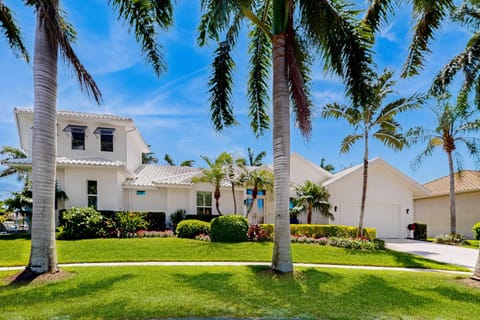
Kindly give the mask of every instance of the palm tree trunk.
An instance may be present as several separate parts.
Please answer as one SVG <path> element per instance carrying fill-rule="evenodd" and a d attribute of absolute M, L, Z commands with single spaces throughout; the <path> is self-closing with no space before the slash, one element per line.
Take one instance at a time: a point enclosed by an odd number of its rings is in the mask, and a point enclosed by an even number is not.
<path fill-rule="evenodd" d="M 365 136 L 365 140 L 363 166 L 363 181 L 362 192 L 361 203 L 359 223 L 357 233 L 358 238 L 363 236 L 363 229 L 365 210 L 366 202 L 366 198 L 368 179 L 368 164 L 369 166 L 368 158 L 369 154 L 368 139 L 368 133 L 366 133 Z"/>
<path fill-rule="evenodd" d="M 237 212 L 236 202 L 235 189 L 233 182 L 231 186 L 232 190 L 233 201 L 234 207 L 234 213 L 236 216 Z"/>
<path fill-rule="evenodd" d="M 256 184 L 252 190 L 252 201 L 247 211 L 246 217 L 248 218 L 249 215 L 255 204 L 258 193 L 258 188 Z"/>
<path fill-rule="evenodd" d="M 281 272 L 293 272 L 293 266 L 291 252 L 289 211 L 290 157 L 290 111 L 289 104 L 290 100 L 287 76 L 286 43 L 286 33 L 281 33 L 272 37 L 273 49 L 273 157 L 274 175 L 275 179 L 274 190 L 274 210 L 275 214 L 274 237 L 274 242 L 272 258 L 272 269 Z"/>
<path fill-rule="evenodd" d="M 312 222 L 312 209 L 311 205 L 308 205 L 307 220 L 307 224 L 311 224 Z"/>
<path fill-rule="evenodd" d="M 32 188 L 33 208 L 31 238 L 31 250 L 29 264 L 30 270 L 36 273 L 54 272 L 58 271 L 55 236 L 55 219 L 54 210 L 56 163 L 57 130 L 56 123 L 57 72 L 57 46 L 48 33 L 42 20 L 43 13 L 38 9 L 37 14 L 34 56 L 34 116 L 32 150 Z"/>
<path fill-rule="evenodd" d="M 220 210 L 219 203 L 220 195 L 220 191 L 218 187 L 217 186 L 214 193 L 214 197 L 216 201 L 216 207 L 217 213 L 221 216 L 222 214 Z"/>
<path fill-rule="evenodd" d="M 479 252 L 478 257 L 476 263 L 476 264 L 473 275 L 470 277 L 475 280 L 480 281 L 480 249 L 479 247 Z"/>
<path fill-rule="evenodd" d="M 449 167 L 450 189 L 450 233 L 452 234 L 456 234 L 456 215 L 455 194 L 455 183 L 453 161 L 451 152 L 447 152 L 448 158 Z"/>

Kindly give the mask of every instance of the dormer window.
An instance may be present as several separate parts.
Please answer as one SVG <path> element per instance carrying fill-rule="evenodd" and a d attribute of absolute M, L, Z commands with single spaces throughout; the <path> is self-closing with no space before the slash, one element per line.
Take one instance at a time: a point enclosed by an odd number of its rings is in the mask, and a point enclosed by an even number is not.
<path fill-rule="evenodd" d="M 93 134 L 100 135 L 100 150 L 102 151 L 109 152 L 113 152 L 113 140 L 115 128 L 108 128 L 98 127 L 94 132 L 95 133 Z"/>
<path fill-rule="evenodd" d="M 71 142 L 72 150 L 85 150 L 85 131 L 87 127 L 88 126 L 68 125 L 62 130 L 65 132 L 70 132 L 71 136 Z"/>

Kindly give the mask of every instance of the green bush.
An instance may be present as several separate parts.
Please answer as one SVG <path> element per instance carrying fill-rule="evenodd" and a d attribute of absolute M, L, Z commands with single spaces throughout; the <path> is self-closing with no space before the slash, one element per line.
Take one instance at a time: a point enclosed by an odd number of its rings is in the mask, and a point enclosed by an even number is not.
<path fill-rule="evenodd" d="M 146 229 L 148 224 L 144 218 L 144 214 L 139 213 L 135 213 L 127 211 L 123 211 L 119 212 L 116 212 L 113 218 L 108 219 L 107 223 L 108 229 L 110 236 L 117 237 L 133 237 L 137 231 L 142 229 Z"/>
<path fill-rule="evenodd" d="M 186 238 L 195 239 L 196 236 L 202 234 L 209 235 L 210 231 L 210 223 L 198 220 L 182 220 L 177 226 L 176 231 L 177 237 L 182 238 Z"/>
<path fill-rule="evenodd" d="M 474 237 L 474 239 L 479 240 L 480 240 L 480 222 L 475 223 L 472 229 Z"/>
<path fill-rule="evenodd" d="M 323 225 L 301 224 L 290 225 L 291 235 L 296 236 L 302 236 L 315 238 L 328 237 L 355 238 L 357 234 L 357 227 L 350 226 L 336 225 Z M 364 237 L 368 239 L 376 239 L 376 230 L 373 228 L 364 228 Z M 274 226 L 270 224 L 265 224 L 260 226 L 269 234 L 273 234 Z"/>
<path fill-rule="evenodd" d="M 179 223 L 183 220 L 184 220 L 186 211 L 185 209 L 178 209 L 170 215 L 170 223 L 173 231 L 175 231 L 176 228 Z"/>
<path fill-rule="evenodd" d="M 165 230 L 166 213 L 162 212 L 147 212 L 145 215 L 145 219 L 148 224 L 147 229 L 147 230 L 152 231 L 161 231 Z"/>
<path fill-rule="evenodd" d="M 414 239 L 417 240 L 426 240 L 427 238 L 427 225 L 423 223 L 415 222 L 414 223 Z"/>
<path fill-rule="evenodd" d="M 217 218 L 213 219 L 211 223 L 210 236 L 212 242 L 243 242 L 248 240 L 247 236 L 248 228 L 248 223 L 247 219 L 242 216 L 238 215 L 225 215 Z"/>
<path fill-rule="evenodd" d="M 92 208 L 77 208 L 73 207 L 63 212 L 63 218 L 62 216 L 63 225 L 60 229 L 61 231 L 58 235 L 59 238 L 64 239 L 84 239 L 100 237 L 105 235 L 105 231 L 103 227 L 103 217 L 99 212 Z"/>
<path fill-rule="evenodd" d="M 446 244 L 462 244 L 466 243 L 466 239 L 464 235 L 460 234 L 445 234 L 443 235 L 438 235 L 434 238 L 433 242 L 437 243 Z"/>

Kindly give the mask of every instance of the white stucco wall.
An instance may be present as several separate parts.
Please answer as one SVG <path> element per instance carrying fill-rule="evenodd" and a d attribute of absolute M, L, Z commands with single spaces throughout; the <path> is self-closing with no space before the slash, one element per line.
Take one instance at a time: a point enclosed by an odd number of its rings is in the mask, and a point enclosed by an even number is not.
<path fill-rule="evenodd" d="M 391 237 L 407 237 L 406 225 L 413 222 L 413 193 L 410 187 L 396 175 L 381 165 L 378 164 L 374 165 L 370 165 L 364 224 L 365 227 L 376 227 L 378 236 Z M 327 188 L 331 194 L 330 201 L 335 220 L 331 223 L 357 226 L 359 221 L 363 173 L 363 169 L 354 172 L 346 176 L 327 186 Z M 406 213 L 406 209 L 409 209 L 409 214 Z"/>
<path fill-rule="evenodd" d="M 127 192 L 128 199 L 128 203 L 127 207 L 129 211 L 138 212 L 166 212 L 167 208 L 167 189 L 128 189 Z M 137 191 L 143 191 L 146 193 L 143 195 L 137 194 Z"/>
<path fill-rule="evenodd" d="M 450 204 L 449 195 L 414 200 L 415 210 L 415 221 L 422 222 L 427 224 L 427 236 L 434 237 L 438 235 L 450 233 Z M 457 233 L 463 234 L 468 238 L 473 238 L 472 228 L 475 223 L 480 222 L 480 192 L 469 192 L 456 194 L 456 211 Z"/>
<path fill-rule="evenodd" d="M 117 211 L 126 209 L 123 205 L 123 191 L 121 184 L 125 177 L 118 172 L 118 168 L 92 167 L 68 167 L 64 169 L 64 183 L 65 191 L 69 198 L 65 203 L 66 208 L 75 207 L 87 207 L 87 180 L 97 181 L 97 210 L 113 210 Z"/>
<path fill-rule="evenodd" d="M 318 166 L 296 154 L 292 154 L 291 158 L 290 169 L 290 181 L 296 185 L 304 183 L 306 180 L 310 180 L 315 183 L 319 184 L 326 180 L 331 176 L 329 173 L 325 172 Z"/>

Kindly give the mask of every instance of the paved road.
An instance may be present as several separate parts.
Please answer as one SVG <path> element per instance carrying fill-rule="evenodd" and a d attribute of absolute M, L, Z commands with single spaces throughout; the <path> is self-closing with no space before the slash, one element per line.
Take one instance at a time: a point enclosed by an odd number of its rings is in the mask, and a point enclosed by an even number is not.
<path fill-rule="evenodd" d="M 449 245 L 432 243 L 431 242 L 419 241 L 407 239 L 385 239 L 386 248 L 393 250 L 421 256 L 433 260 L 469 268 L 473 270 L 478 256 L 478 250 Z"/>

